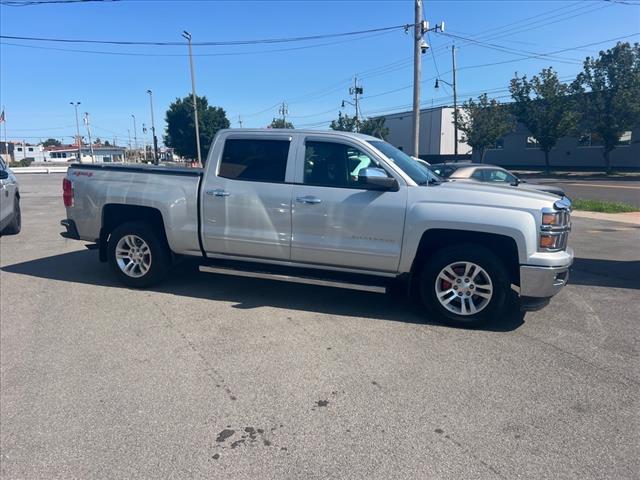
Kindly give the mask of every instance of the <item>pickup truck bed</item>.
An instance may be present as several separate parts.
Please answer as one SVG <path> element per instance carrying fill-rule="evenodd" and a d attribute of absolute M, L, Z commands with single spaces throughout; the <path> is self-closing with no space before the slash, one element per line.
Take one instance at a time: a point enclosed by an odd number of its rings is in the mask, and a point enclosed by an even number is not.
<path fill-rule="evenodd" d="M 166 239 L 172 251 L 185 254 L 202 255 L 199 240 L 199 218 L 197 201 L 203 173 L 202 169 L 194 168 L 134 165 L 84 164 L 72 164 L 69 168 L 67 176 L 73 182 L 75 214 L 72 229 L 76 230 L 78 239 L 99 243 L 101 231 L 123 221 L 132 213 L 131 206 L 140 209 L 147 208 L 160 213 L 163 221 Z M 90 181 L 73 181 L 73 179 L 90 179 Z"/>

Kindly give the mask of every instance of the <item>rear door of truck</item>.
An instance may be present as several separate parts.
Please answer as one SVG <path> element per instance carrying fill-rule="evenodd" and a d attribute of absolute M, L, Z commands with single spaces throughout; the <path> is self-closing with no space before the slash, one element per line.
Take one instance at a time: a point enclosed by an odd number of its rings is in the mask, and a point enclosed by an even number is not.
<path fill-rule="evenodd" d="M 294 145 L 294 136 L 288 133 L 266 135 L 252 132 L 230 132 L 214 144 L 202 189 L 202 237 L 204 250 L 211 255 L 220 254 L 244 257 L 289 260 L 291 245 L 291 203 L 293 186 L 295 150 Z"/>

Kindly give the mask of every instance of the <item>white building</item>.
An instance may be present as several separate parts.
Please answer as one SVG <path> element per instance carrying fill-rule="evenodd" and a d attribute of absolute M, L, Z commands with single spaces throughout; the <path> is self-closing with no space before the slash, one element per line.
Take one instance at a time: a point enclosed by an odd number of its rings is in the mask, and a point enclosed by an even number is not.
<path fill-rule="evenodd" d="M 100 163 L 123 162 L 125 157 L 125 148 L 116 146 L 106 146 L 99 144 L 93 146 L 93 157 L 96 163 Z M 78 147 L 74 145 L 67 145 L 63 146 L 46 147 L 48 158 L 44 161 L 57 162 L 76 162 L 78 155 Z M 81 163 L 92 163 L 90 146 L 84 145 L 81 150 Z"/>
<path fill-rule="evenodd" d="M 13 160 L 17 162 L 26 158 L 32 158 L 34 162 L 46 162 L 48 157 L 47 153 L 45 149 L 42 145 L 30 145 L 25 143 L 21 143 L 13 142 Z"/>
<path fill-rule="evenodd" d="M 455 148 L 454 143 L 453 108 L 447 107 L 437 107 L 420 110 L 420 129 L 419 152 L 420 156 L 431 161 L 434 156 L 439 156 L 444 160 L 444 156 L 453 158 Z M 383 116 L 385 120 L 385 125 L 389 130 L 389 135 L 385 140 L 409 154 L 413 154 L 412 147 L 412 127 L 413 123 L 412 110 Z M 458 154 L 464 158 L 471 153 L 471 148 L 465 143 L 460 141 L 461 135 L 458 131 Z"/>
<path fill-rule="evenodd" d="M 453 107 L 437 107 L 430 109 L 422 109 L 420 113 L 420 129 L 419 152 L 420 157 L 434 163 L 454 160 L 454 148 Z M 510 168 L 544 168 L 544 153 L 539 149 L 535 139 L 523 124 L 518 124 L 514 131 L 498 141 L 496 147 L 485 151 L 484 163 L 494 164 Z M 550 167 L 580 169 L 601 169 L 605 167 L 602 142 L 597 141 L 597 135 L 587 133 L 579 137 L 562 137 L 550 153 Z M 635 170 L 640 169 L 640 127 L 623 133 L 617 147 L 610 153 L 611 167 Z M 412 111 L 381 116 L 385 119 L 385 126 L 389 128 L 388 142 L 412 155 Z M 458 160 L 466 160 L 481 161 L 478 152 L 472 154 L 472 149 L 466 143 L 458 141 Z M 458 139 L 464 137 L 459 130 Z"/>

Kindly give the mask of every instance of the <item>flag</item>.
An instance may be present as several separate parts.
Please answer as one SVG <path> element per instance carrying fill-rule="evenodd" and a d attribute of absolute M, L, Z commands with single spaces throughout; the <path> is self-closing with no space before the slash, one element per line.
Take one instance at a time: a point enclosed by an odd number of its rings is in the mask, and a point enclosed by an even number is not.
<path fill-rule="evenodd" d="M 0 114 L 0 124 L 4 123 L 5 121 L 5 115 L 4 108 Z"/>

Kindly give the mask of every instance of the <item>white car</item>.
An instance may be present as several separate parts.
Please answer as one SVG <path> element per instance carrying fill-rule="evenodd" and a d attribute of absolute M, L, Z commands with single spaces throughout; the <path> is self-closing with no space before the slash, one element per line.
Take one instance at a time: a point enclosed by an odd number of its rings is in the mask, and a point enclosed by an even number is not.
<path fill-rule="evenodd" d="M 21 229 L 21 220 L 20 201 L 19 186 L 16 178 L 12 171 L 5 165 L 4 161 L 0 158 L 0 235 L 11 234 L 18 234 Z"/>

